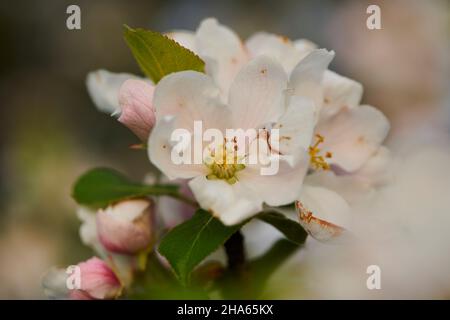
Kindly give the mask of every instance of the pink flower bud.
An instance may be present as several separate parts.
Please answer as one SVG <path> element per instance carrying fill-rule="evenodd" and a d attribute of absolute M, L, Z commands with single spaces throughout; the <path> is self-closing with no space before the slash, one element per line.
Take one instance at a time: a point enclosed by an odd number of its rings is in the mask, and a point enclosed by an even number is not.
<path fill-rule="evenodd" d="M 78 266 L 80 269 L 80 289 L 74 289 L 69 291 L 69 298 L 78 300 L 93 299 L 112 299 L 117 297 L 121 293 L 122 287 L 119 279 L 109 266 L 102 260 L 96 257 L 94 257 L 86 261 L 79 263 Z"/>
<path fill-rule="evenodd" d="M 99 210 L 97 214 L 97 230 L 99 238 L 102 244 L 108 251 L 125 254 L 136 254 L 146 249 L 150 246 L 152 239 L 152 204 L 149 200 L 141 199 L 122 201 L 103 210 Z"/>
<path fill-rule="evenodd" d="M 133 79 L 129 79 L 123 83 L 119 91 L 119 103 L 122 111 L 118 120 L 126 126 L 138 136 L 143 141 L 147 141 L 150 132 L 155 123 L 155 113 L 152 102 L 153 100 L 154 86 L 145 81 Z"/>

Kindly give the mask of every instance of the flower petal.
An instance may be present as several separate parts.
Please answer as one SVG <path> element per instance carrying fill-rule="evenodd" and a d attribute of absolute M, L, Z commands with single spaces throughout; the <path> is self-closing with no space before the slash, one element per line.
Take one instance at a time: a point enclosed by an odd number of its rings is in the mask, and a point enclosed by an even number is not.
<path fill-rule="evenodd" d="M 373 154 L 355 174 L 357 179 L 358 179 L 362 182 L 374 187 L 378 187 L 386 184 L 392 181 L 393 175 L 392 169 L 390 166 L 392 158 L 391 159 L 391 154 L 388 148 L 384 146 L 380 146 L 377 151 Z"/>
<path fill-rule="evenodd" d="M 80 239 L 82 240 L 83 244 L 90 247 L 96 251 L 100 256 L 105 257 L 107 254 L 100 241 L 97 233 L 96 218 L 96 212 L 90 208 L 84 207 L 79 207 L 77 210 L 77 216 L 82 223 L 79 230 Z"/>
<path fill-rule="evenodd" d="M 346 171 L 351 172 L 358 170 L 377 150 L 388 134 L 389 128 L 389 122 L 385 116 L 380 111 L 373 107 L 369 106 L 359 106 L 361 107 L 351 109 L 345 108 L 333 117 L 327 121 L 320 123 L 315 130 L 326 139 L 320 149 L 332 153 L 332 158 L 327 159 L 328 163 L 336 165 Z"/>
<path fill-rule="evenodd" d="M 303 58 L 308 54 L 310 50 L 301 50 L 297 49 L 296 45 L 287 38 L 277 35 L 264 32 L 258 32 L 250 37 L 246 42 L 246 45 L 252 58 L 262 55 L 266 55 L 272 58 L 283 66 L 285 72 L 289 74 L 302 58 Z"/>
<path fill-rule="evenodd" d="M 219 95 L 219 90 L 213 83 L 211 78 L 201 73 L 193 71 L 183 71 L 168 75 L 161 80 L 156 87 L 153 101 L 155 109 L 157 122 L 162 118 L 168 115 L 172 116 L 176 116 L 175 128 L 185 128 L 193 133 L 194 121 L 202 121 L 203 129 L 210 128 L 224 129 L 229 127 L 231 115 L 230 110 L 220 102 Z"/>
<path fill-rule="evenodd" d="M 155 112 L 153 106 L 153 102 L 154 86 L 145 81 L 132 79 L 129 79 L 124 82 L 119 91 L 119 103 L 122 111 L 118 120 L 124 124 L 138 136 L 141 140 L 146 141 L 155 122 Z"/>
<path fill-rule="evenodd" d="M 290 75 L 289 86 L 292 90 L 292 95 L 303 96 L 312 99 L 319 111 L 323 102 L 323 89 L 321 85 L 325 71 L 334 56 L 334 52 L 323 49 L 315 49 L 299 62 Z"/>
<path fill-rule="evenodd" d="M 350 205 L 352 205 L 361 200 L 363 200 L 372 195 L 374 190 L 371 185 L 362 182 L 355 174 L 337 175 L 332 171 L 318 171 L 308 175 L 305 179 L 304 183 L 309 186 L 326 188 L 337 193 Z"/>
<path fill-rule="evenodd" d="M 202 21 L 196 33 L 196 47 L 200 56 L 206 61 L 206 70 L 207 74 L 211 75 L 221 90 L 224 98 L 226 97 L 231 83 L 243 64 L 247 62 L 248 56 L 243 44 L 240 39 L 233 31 L 226 27 L 219 24 L 217 19 L 209 18 Z"/>
<path fill-rule="evenodd" d="M 233 225 L 241 222 L 262 210 L 262 200 L 257 197 L 242 184 L 238 182 L 232 185 L 222 180 L 207 180 L 204 174 L 195 178 L 188 183 L 195 197 L 202 208 L 209 211 L 226 225 Z"/>
<path fill-rule="evenodd" d="M 296 48 L 298 50 L 302 52 L 309 53 L 315 49 L 317 49 L 317 45 L 311 41 L 306 39 L 298 39 L 293 41 L 294 45 Z"/>
<path fill-rule="evenodd" d="M 325 119 L 335 114 L 345 107 L 352 108 L 359 106 L 363 92 L 363 88 L 361 84 L 353 80 L 340 75 L 332 71 L 326 70 L 323 79 L 324 95 L 324 103 L 320 115 L 321 119 Z"/>
<path fill-rule="evenodd" d="M 117 276 L 109 266 L 102 260 L 96 257 L 94 257 L 86 261 L 79 263 L 81 279 L 81 289 L 92 297 L 98 299 L 109 299 L 116 298 L 120 293 L 122 289 L 122 286 Z"/>
<path fill-rule="evenodd" d="M 295 201 L 299 197 L 305 175 L 308 168 L 309 159 L 305 151 L 299 161 L 293 166 L 282 156 L 275 155 L 271 157 L 270 165 L 272 165 L 275 171 L 273 175 L 261 175 L 261 164 L 251 165 L 247 165 L 245 169 L 238 173 L 238 180 L 267 204 L 271 206 L 277 206 L 286 205 Z"/>
<path fill-rule="evenodd" d="M 279 150 L 282 155 L 293 157 L 293 163 L 296 163 L 299 159 L 303 151 L 308 150 L 313 136 L 316 113 L 316 109 L 312 100 L 302 97 L 292 96 L 287 110 L 285 113 L 274 126 L 273 129 L 279 129 Z"/>
<path fill-rule="evenodd" d="M 285 111 L 285 104 L 284 93 L 287 86 L 287 77 L 282 67 L 272 59 L 266 56 L 261 56 L 246 64 L 236 77 L 230 89 L 229 101 L 229 105 L 232 111 L 233 121 L 234 128 L 248 129 L 250 128 L 254 129 L 259 128 L 268 123 L 276 122 Z"/>
<path fill-rule="evenodd" d="M 96 106 L 101 111 L 110 114 L 120 113 L 120 109 L 118 99 L 119 87 L 128 79 L 140 79 L 137 76 L 126 73 L 113 73 L 106 70 L 96 70 L 98 71 L 91 72 L 87 75 L 86 82 L 87 88 L 90 96 Z"/>
<path fill-rule="evenodd" d="M 299 201 L 295 202 L 299 215 L 299 222 L 312 237 L 320 241 L 328 241 L 341 235 L 347 230 L 351 229 L 351 215 L 350 208 L 345 200 L 336 193 L 326 188 L 304 185 Z"/>
<path fill-rule="evenodd" d="M 170 32 L 166 33 L 166 36 L 170 38 L 178 43 L 182 46 L 190 50 L 195 53 L 197 53 L 196 41 L 194 32 L 186 30 L 177 30 Z"/>
<path fill-rule="evenodd" d="M 170 179 L 182 178 L 185 179 L 194 177 L 200 174 L 206 174 L 206 167 L 202 164 L 176 164 L 172 159 L 172 148 L 175 142 L 171 141 L 171 136 L 175 129 L 176 117 L 167 116 L 159 120 L 150 135 L 148 143 L 148 154 L 151 162 L 159 169 Z"/>

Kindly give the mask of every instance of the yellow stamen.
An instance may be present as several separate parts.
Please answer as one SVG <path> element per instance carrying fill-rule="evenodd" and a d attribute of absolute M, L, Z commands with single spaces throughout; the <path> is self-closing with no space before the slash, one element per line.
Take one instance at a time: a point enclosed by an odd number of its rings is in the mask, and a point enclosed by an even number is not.
<path fill-rule="evenodd" d="M 319 147 L 320 144 L 324 142 L 324 138 L 321 134 L 316 134 L 316 140 L 315 144 L 309 147 L 309 151 L 311 166 L 316 170 L 329 170 L 330 166 L 325 159 L 325 158 L 329 158 L 333 157 L 331 152 L 326 152 L 325 155 L 320 155 L 321 151 Z"/>
<path fill-rule="evenodd" d="M 208 164 L 204 164 L 212 171 L 205 177 L 209 180 L 214 180 L 221 179 L 226 181 L 227 183 L 232 184 L 236 183 L 238 179 L 236 174 L 245 168 L 245 164 L 239 163 L 237 155 L 235 154 L 235 150 L 228 150 L 224 144 L 219 150 L 212 150 L 210 154 L 211 154 L 211 159 L 212 161 Z"/>

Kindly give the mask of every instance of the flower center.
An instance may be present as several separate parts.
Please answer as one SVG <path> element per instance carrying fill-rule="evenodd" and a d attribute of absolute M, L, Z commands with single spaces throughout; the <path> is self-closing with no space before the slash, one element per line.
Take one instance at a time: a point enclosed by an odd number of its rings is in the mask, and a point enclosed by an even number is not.
<path fill-rule="evenodd" d="M 239 163 L 239 159 L 236 153 L 237 149 L 233 146 L 228 148 L 225 143 L 219 147 L 210 151 L 210 156 L 205 159 L 205 165 L 209 168 L 210 172 L 206 177 L 209 180 L 215 180 L 219 179 L 224 180 L 228 183 L 233 184 L 238 181 L 237 173 L 245 168 L 245 164 Z"/>
<path fill-rule="evenodd" d="M 332 157 L 332 153 L 330 152 L 326 152 L 325 155 L 321 155 L 321 150 L 318 146 L 324 142 L 324 138 L 321 134 L 316 134 L 316 140 L 315 144 L 309 147 L 310 162 L 312 167 L 316 170 L 329 170 L 331 166 L 327 163 L 326 158 L 330 158 Z"/>

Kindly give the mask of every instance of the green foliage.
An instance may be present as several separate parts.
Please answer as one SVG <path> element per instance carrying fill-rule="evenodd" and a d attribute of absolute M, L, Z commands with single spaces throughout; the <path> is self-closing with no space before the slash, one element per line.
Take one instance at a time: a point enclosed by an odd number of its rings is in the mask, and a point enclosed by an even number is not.
<path fill-rule="evenodd" d="M 167 258 L 181 283 L 185 285 L 188 284 L 190 275 L 194 268 L 206 257 L 213 252 L 229 238 L 234 233 L 243 225 L 225 226 L 208 212 L 200 208 L 191 219 L 179 225 L 170 231 L 162 240 L 159 247 L 159 251 L 163 256 Z"/>
<path fill-rule="evenodd" d="M 135 29 L 125 26 L 124 35 L 126 41 L 140 67 L 146 76 L 152 80 L 156 84 L 165 76 L 171 73 L 187 70 L 192 70 L 200 72 L 204 72 L 205 62 L 189 50 L 168 37 L 157 32 L 141 29 Z"/>
<path fill-rule="evenodd" d="M 82 175 L 76 182 L 74 186 L 72 196 L 79 204 L 97 208 L 104 207 L 112 203 L 123 200 L 151 195 L 168 195 L 177 194 L 178 186 L 174 185 L 154 185 L 150 186 L 132 182 L 130 181 L 120 173 L 114 170 L 106 168 L 97 168 L 89 171 Z"/>
<path fill-rule="evenodd" d="M 302 228 L 300 224 L 292 220 L 287 218 L 283 214 L 273 211 L 268 212 L 264 212 L 257 216 L 257 218 L 269 224 L 270 224 L 284 234 L 287 239 L 299 245 L 303 244 L 307 237 L 306 231 Z"/>

